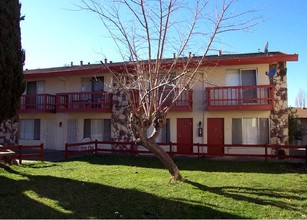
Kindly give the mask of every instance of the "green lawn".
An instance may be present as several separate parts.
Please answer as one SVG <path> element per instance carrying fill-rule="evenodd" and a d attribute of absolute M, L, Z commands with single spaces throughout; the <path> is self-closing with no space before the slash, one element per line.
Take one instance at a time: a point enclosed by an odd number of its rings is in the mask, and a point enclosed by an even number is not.
<path fill-rule="evenodd" d="M 81 158 L 65 162 L 51 163 L 26 163 L 4 169 L 0 168 L 0 218 L 301 218 L 307 218 L 307 181 L 306 164 L 291 164 L 278 162 L 236 161 L 225 161 L 185 158 L 175 159 L 185 178 L 186 182 L 169 183 L 169 174 L 154 157 L 137 157 L 108 155 L 110 156 L 96 156 Z"/>

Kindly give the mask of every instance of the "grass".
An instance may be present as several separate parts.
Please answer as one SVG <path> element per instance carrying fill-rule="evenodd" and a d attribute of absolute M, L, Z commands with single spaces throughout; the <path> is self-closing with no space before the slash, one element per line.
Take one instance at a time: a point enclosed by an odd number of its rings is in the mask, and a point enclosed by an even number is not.
<path fill-rule="evenodd" d="M 81 158 L 65 162 L 49 163 L 26 163 L 22 165 L 9 167 L 5 169 L 0 168 L 0 218 L 276 218 L 307 218 L 307 180 L 306 165 L 276 162 L 244 161 L 225 161 L 185 158 L 176 158 L 176 163 L 186 178 L 184 182 L 169 183 L 169 174 L 155 158 L 108 155 L 109 156 L 96 156 Z"/>

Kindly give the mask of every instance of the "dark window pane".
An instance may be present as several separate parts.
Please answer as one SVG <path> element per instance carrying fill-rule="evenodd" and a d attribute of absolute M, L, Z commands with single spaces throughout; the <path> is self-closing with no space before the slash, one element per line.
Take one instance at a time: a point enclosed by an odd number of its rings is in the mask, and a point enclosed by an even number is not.
<path fill-rule="evenodd" d="M 89 119 L 84 119 L 84 138 L 91 138 L 91 120 Z"/>
<path fill-rule="evenodd" d="M 233 118 L 232 121 L 232 144 L 242 144 L 242 119 L 238 118 Z"/>
<path fill-rule="evenodd" d="M 34 122 L 34 140 L 40 140 L 40 119 L 35 119 Z"/>
<path fill-rule="evenodd" d="M 111 141 L 111 120 L 109 119 L 104 119 L 104 129 L 103 140 L 106 141 Z"/>
<path fill-rule="evenodd" d="M 261 118 L 259 119 L 260 125 L 260 144 L 269 144 L 269 127 L 268 118 Z"/>

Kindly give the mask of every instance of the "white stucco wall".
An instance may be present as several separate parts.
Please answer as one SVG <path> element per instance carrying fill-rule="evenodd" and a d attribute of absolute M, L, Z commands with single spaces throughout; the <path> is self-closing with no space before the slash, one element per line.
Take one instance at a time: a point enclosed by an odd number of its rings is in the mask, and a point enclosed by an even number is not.
<path fill-rule="evenodd" d="M 232 128 L 232 118 L 240 118 L 244 117 L 249 118 L 269 118 L 270 111 L 205 111 L 205 88 L 215 86 L 224 86 L 226 78 L 226 69 L 257 69 L 257 85 L 269 85 L 269 80 L 265 73 L 269 69 L 269 65 L 264 64 L 262 65 L 251 65 L 224 67 L 214 67 L 202 70 L 204 82 L 198 82 L 193 88 L 193 112 L 169 112 L 167 118 L 170 118 L 171 127 L 170 129 L 172 142 L 177 142 L 177 118 L 193 118 L 193 143 L 207 143 L 207 118 L 224 118 L 224 124 L 225 144 L 231 144 L 232 142 L 231 132 Z M 84 119 L 111 119 L 111 113 L 44 113 L 36 114 L 24 113 L 20 115 L 20 119 L 41 119 L 41 127 L 40 140 L 35 141 L 27 140 L 20 140 L 20 144 L 38 144 L 46 142 L 47 126 L 47 120 L 54 120 L 55 128 L 54 147 L 51 149 L 64 150 L 64 145 L 67 141 L 67 119 L 78 119 L 78 130 L 77 139 L 81 142 L 83 138 L 83 123 Z M 50 77 L 45 79 L 46 93 L 53 94 L 67 92 L 81 92 L 81 86 L 82 78 L 87 77 L 92 77 L 95 75 L 91 75 L 56 77 Z M 111 74 L 101 74 L 97 73 L 95 77 L 104 76 L 105 87 L 105 91 L 109 91 L 111 83 Z M 198 137 L 198 123 L 201 122 L 203 130 L 203 137 Z M 58 127 L 60 122 L 62 122 L 62 127 Z M 44 79 L 36 79 L 40 81 Z"/>

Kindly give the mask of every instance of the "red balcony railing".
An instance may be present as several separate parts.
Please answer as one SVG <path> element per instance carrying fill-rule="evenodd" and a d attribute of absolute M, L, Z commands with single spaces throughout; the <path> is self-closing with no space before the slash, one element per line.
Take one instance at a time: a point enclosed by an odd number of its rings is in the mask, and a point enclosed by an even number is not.
<path fill-rule="evenodd" d="M 171 93 L 163 104 L 163 106 L 171 106 L 170 111 L 192 111 L 193 103 L 193 92 L 194 91 L 190 90 L 183 91 L 176 101 L 171 105 L 172 102 L 173 100 L 177 95 L 176 89 L 173 93 L 172 91 Z M 169 89 L 168 91 L 164 91 L 165 97 L 169 93 Z"/>
<path fill-rule="evenodd" d="M 74 92 L 72 93 L 58 93 L 56 96 L 56 111 L 59 112 L 111 112 L 112 108 L 112 93 L 104 92 Z"/>
<path fill-rule="evenodd" d="M 273 85 L 260 85 L 258 86 L 240 86 L 218 87 L 214 87 L 206 88 L 206 109 L 209 111 L 216 111 L 223 110 L 221 111 L 234 110 L 272 110 L 273 108 L 274 95 L 273 92 Z"/>
<path fill-rule="evenodd" d="M 55 106 L 56 101 L 56 97 L 55 95 L 45 94 L 28 94 L 26 95 L 22 95 L 20 101 L 20 106 L 19 113 L 35 113 L 39 112 L 54 113 L 56 110 L 56 104 Z"/>
<path fill-rule="evenodd" d="M 161 88 L 160 95 L 160 96 L 164 96 L 162 97 L 167 99 L 165 101 L 162 106 L 162 107 L 171 106 L 170 111 L 174 111 L 172 112 L 179 111 L 192 111 L 193 103 L 193 92 L 194 91 L 190 90 L 183 91 L 176 101 L 172 104 L 171 104 L 173 100 L 177 95 L 177 91 L 179 90 L 175 90 L 175 91 L 170 93 L 168 97 L 166 97 L 168 94 L 170 90 L 171 89 L 165 89 L 163 92 Z M 136 103 L 138 103 L 139 99 L 138 90 L 133 90 L 134 96 L 131 93 L 131 97 L 134 97 L 134 101 Z"/>

